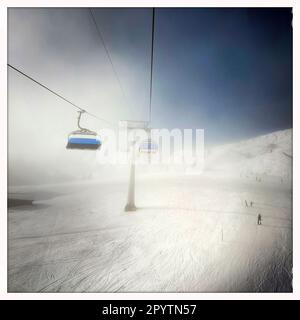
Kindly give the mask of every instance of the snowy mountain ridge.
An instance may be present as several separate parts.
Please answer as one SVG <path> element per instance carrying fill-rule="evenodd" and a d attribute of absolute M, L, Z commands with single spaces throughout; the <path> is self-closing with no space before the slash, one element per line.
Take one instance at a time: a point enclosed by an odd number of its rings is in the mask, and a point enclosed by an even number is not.
<path fill-rule="evenodd" d="M 288 129 L 275 132 L 236 143 L 218 146 L 210 148 L 207 150 L 205 158 L 205 170 L 212 171 L 223 172 L 228 174 L 254 176 L 271 176 L 280 177 L 286 179 L 291 179 L 292 173 L 292 129 Z"/>

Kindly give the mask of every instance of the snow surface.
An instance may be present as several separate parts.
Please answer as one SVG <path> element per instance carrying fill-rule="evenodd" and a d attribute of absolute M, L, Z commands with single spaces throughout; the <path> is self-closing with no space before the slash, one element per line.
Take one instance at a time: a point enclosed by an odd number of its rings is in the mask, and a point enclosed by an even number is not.
<path fill-rule="evenodd" d="M 132 213 L 124 212 L 127 195 L 128 180 L 106 182 L 96 181 L 83 183 L 11 188 L 10 192 L 18 193 L 25 197 L 31 197 L 34 201 L 32 206 L 12 207 L 8 213 L 9 232 L 8 277 L 8 291 L 13 292 L 248 292 L 292 291 L 292 237 L 291 130 L 284 130 L 242 142 L 211 148 L 206 155 L 206 169 L 203 174 L 155 174 L 143 177 L 138 167 L 136 177 L 136 203 L 138 210 Z M 257 225 L 257 214 L 262 214 L 262 226 Z"/>

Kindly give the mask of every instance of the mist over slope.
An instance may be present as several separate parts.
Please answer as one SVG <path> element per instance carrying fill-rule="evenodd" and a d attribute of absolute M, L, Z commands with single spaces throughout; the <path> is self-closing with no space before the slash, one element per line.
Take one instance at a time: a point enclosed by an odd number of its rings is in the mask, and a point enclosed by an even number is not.
<path fill-rule="evenodd" d="M 128 191 L 128 179 L 109 180 L 80 181 L 76 183 L 53 185 L 16 187 L 13 196 L 20 200 L 32 199 L 31 204 L 10 206 L 8 214 L 8 291 L 13 292 L 292 292 L 292 186 L 287 178 L 291 173 L 291 130 L 285 130 L 241 142 L 215 147 L 207 150 L 205 172 L 197 172 L 197 168 L 190 167 L 193 171 L 178 171 L 142 176 L 143 166 L 137 167 L 135 189 L 135 203 L 138 211 L 128 213 L 124 212 Z M 262 218 L 262 223 L 258 225 L 258 213 Z"/>
<path fill-rule="evenodd" d="M 290 180 L 292 175 L 292 129 L 289 129 L 275 132 L 247 140 L 229 144 L 205 148 L 205 155 L 204 172 L 212 172 L 223 175 L 255 178 L 261 176 L 279 179 Z M 105 165 L 98 162 L 98 159 L 101 154 L 88 152 L 74 151 L 70 151 L 63 149 L 60 155 L 53 155 L 52 159 L 45 160 L 47 164 L 47 168 L 45 171 L 45 162 L 38 157 L 29 162 L 23 156 L 14 157 L 10 154 L 8 172 L 9 186 L 38 185 L 56 183 L 63 183 L 87 180 L 105 180 L 126 179 L 128 175 L 128 165 Z M 195 166 L 183 165 L 176 166 L 172 165 L 146 166 L 137 166 L 138 175 L 143 175 L 146 173 L 162 172 L 189 173 L 202 173 L 202 165 L 196 164 Z"/>
<path fill-rule="evenodd" d="M 261 176 L 276 177 L 290 180 L 292 175 L 292 129 L 285 130 L 279 131 L 236 143 L 228 144 L 214 147 L 206 149 L 205 166 L 205 170 L 220 172 L 226 174 L 252 177 L 256 178 Z"/>

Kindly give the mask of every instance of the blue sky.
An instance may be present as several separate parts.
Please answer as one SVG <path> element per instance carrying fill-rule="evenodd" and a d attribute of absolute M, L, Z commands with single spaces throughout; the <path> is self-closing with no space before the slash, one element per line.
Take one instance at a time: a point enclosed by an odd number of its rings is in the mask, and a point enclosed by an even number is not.
<path fill-rule="evenodd" d="M 157 18 L 156 66 L 154 91 L 155 95 L 153 110 L 153 118 L 160 126 L 165 122 L 177 126 L 204 127 L 206 134 L 206 138 L 210 141 L 217 142 L 221 140 L 233 140 L 291 127 L 292 97 L 292 70 L 291 15 L 290 10 L 248 9 L 186 9 L 184 10 L 164 10 L 158 11 Z M 159 115 L 159 109 L 164 109 L 163 113 Z"/>

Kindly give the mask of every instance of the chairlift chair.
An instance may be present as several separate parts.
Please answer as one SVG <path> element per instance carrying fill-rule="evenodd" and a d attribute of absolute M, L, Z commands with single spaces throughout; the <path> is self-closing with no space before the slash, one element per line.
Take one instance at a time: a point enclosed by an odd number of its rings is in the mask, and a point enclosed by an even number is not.
<path fill-rule="evenodd" d="M 80 127 L 81 114 L 86 112 L 84 110 L 80 110 L 79 113 L 77 125 L 78 125 L 79 130 L 74 131 L 69 134 L 68 138 L 68 142 L 66 148 L 69 149 L 78 149 L 83 150 L 81 149 L 95 150 L 99 149 L 101 146 L 101 141 L 96 132 L 90 130 L 85 128 Z"/>
<path fill-rule="evenodd" d="M 157 143 L 150 138 L 148 138 L 140 143 L 139 148 L 139 152 L 142 153 L 156 153 L 158 151 L 158 147 Z"/>

